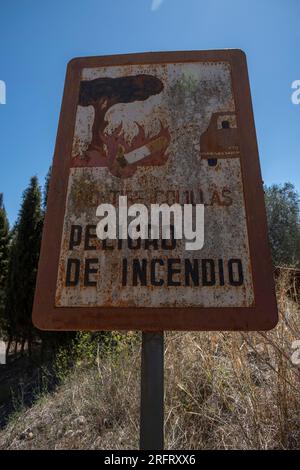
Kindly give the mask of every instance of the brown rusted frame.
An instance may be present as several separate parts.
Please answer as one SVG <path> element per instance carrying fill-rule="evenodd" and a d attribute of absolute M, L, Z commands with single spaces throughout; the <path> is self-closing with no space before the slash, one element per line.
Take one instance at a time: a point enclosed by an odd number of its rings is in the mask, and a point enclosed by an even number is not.
<path fill-rule="evenodd" d="M 268 241 L 263 189 L 261 176 L 245 54 L 239 50 L 222 50 L 215 51 L 163 52 L 81 58 L 72 59 L 68 65 L 50 185 L 47 211 L 43 235 L 33 312 L 33 322 L 39 329 L 56 330 L 146 330 L 151 331 L 174 330 L 265 330 L 273 328 L 277 322 L 277 311 L 273 275 Z M 231 66 L 234 95 L 240 139 L 242 172 L 255 299 L 255 305 L 251 307 L 202 308 L 198 307 L 139 308 L 115 307 L 54 307 L 60 247 L 63 225 L 73 136 L 80 78 L 80 73 L 83 67 L 93 67 L 157 63 L 199 62 L 197 61 L 228 61 Z"/>

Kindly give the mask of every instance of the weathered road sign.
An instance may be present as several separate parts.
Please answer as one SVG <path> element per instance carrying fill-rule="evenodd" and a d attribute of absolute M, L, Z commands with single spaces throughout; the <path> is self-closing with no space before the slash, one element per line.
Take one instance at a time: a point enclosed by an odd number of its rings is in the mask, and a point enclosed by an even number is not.
<path fill-rule="evenodd" d="M 219 330 L 260 330 L 272 328 L 277 323 L 277 312 L 267 235 L 264 201 L 245 56 L 238 50 L 138 54 L 73 59 L 68 67 L 53 167 L 38 275 L 33 315 L 34 324 L 43 329 L 68 329 Z M 117 204 L 120 195 L 127 196 L 128 204 L 204 204 L 205 218 L 204 245 L 200 250 L 186 250 L 184 240 L 99 240 L 96 235 L 97 207 L 104 203 Z"/>

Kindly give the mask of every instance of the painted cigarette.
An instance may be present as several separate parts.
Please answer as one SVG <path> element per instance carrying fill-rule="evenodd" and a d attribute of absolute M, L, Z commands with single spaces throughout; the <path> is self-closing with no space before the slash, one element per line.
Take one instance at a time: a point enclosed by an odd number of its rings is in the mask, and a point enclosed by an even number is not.
<path fill-rule="evenodd" d="M 126 160 L 127 164 L 132 164 L 137 162 L 145 158 L 151 154 L 161 150 L 165 147 L 168 141 L 167 141 L 166 137 L 162 136 L 142 146 L 125 154 L 124 155 L 124 159 Z"/>

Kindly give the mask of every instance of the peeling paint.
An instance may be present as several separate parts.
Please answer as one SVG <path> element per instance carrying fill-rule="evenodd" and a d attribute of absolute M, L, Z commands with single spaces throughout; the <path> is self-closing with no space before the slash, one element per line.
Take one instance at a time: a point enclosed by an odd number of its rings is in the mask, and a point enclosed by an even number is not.
<path fill-rule="evenodd" d="M 83 68 L 81 79 L 86 82 L 99 79 L 142 76 L 153 76 L 163 84 L 161 91 L 145 99 L 124 103 L 120 100 L 108 108 L 101 118 L 101 147 L 91 149 L 95 127 L 95 105 L 78 106 L 77 111 L 67 198 L 56 291 L 56 306 L 147 307 L 193 306 L 208 307 L 245 307 L 254 305 L 254 298 L 241 167 L 241 156 L 239 146 L 230 65 L 226 62 L 202 62 L 198 63 L 155 64 L 90 68 Z M 116 242 L 110 242 L 111 250 L 93 237 L 88 250 L 85 244 L 85 230 L 97 224 L 96 209 L 100 203 L 117 201 L 117 194 L 126 194 L 131 202 L 154 203 L 205 203 L 205 245 L 201 251 L 185 252 L 185 244 L 180 240 L 173 250 L 142 246 L 134 251 L 124 243 L 122 249 L 116 247 Z M 196 285 L 186 285 L 185 260 L 201 265 L 202 260 L 214 260 L 216 285 L 203 285 L 203 279 Z M 132 285 L 132 266 L 135 259 L 147 261 L 147 285 Z M 237 258 L 241 261 L 243 268 L 243 285 L 232 285 L 229 281 L 228 264 Z M 78 283 L 73 286 L 66 286 L 66 267 L 69 259 L 76 259 L 80 265 Z M 166 266 L 169 259 L 182 260 L 174 265 L 181 273 L 174 273 L 174 282 L 182 285 L 168 285 Z M 70 250 L 69 242 L 72 226 L 82 227 L 81 242 Z M 162 264 L 157 264 L 155 276 L 165 282 L 160 286 L 151 284 L 149 267 L 153 259 L 160 259 Z M 87 259 L 93 260 L 93 267 L 98 271 L 90 276 L 93 285 L 85 285 L 84 268 Z M 128 264 L 127 285 L 122 285 L 122 271 L 124 258 Z M 222 259 L 224 282 L 218 264 Z M 231 143 L 236 134 L 238 140 Z M 211 124 L 214 118 L 216 125 Z"/>

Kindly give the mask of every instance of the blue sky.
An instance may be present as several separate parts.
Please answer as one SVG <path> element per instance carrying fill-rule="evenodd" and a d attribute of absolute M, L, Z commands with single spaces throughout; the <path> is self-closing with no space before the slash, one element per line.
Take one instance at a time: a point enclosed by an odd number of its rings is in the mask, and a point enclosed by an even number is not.
<path fill-rule="evenodd" d="M 300 0 L 78 0 L 1 0 L 0 5 L 0 79 L 6 82 L 7 103 L 0 106 L 0 192 L 4 193 L 5 204 L 11 224 L 15 221 L 18 213 L 22 192 L 27 185 L 31 175 L 36 174 L 42 184 L 52 159 L 63 88 L 66 64 L 73 57 L 92 55 L 170 50 L 241 48 L 247 55 L 263 179 L 268 184 L 291 181 L 300 192 L 300 161 L 299 142 L 300 107 L 291 103 L 291 83 L 300 78 L 300 27 Z"/>

